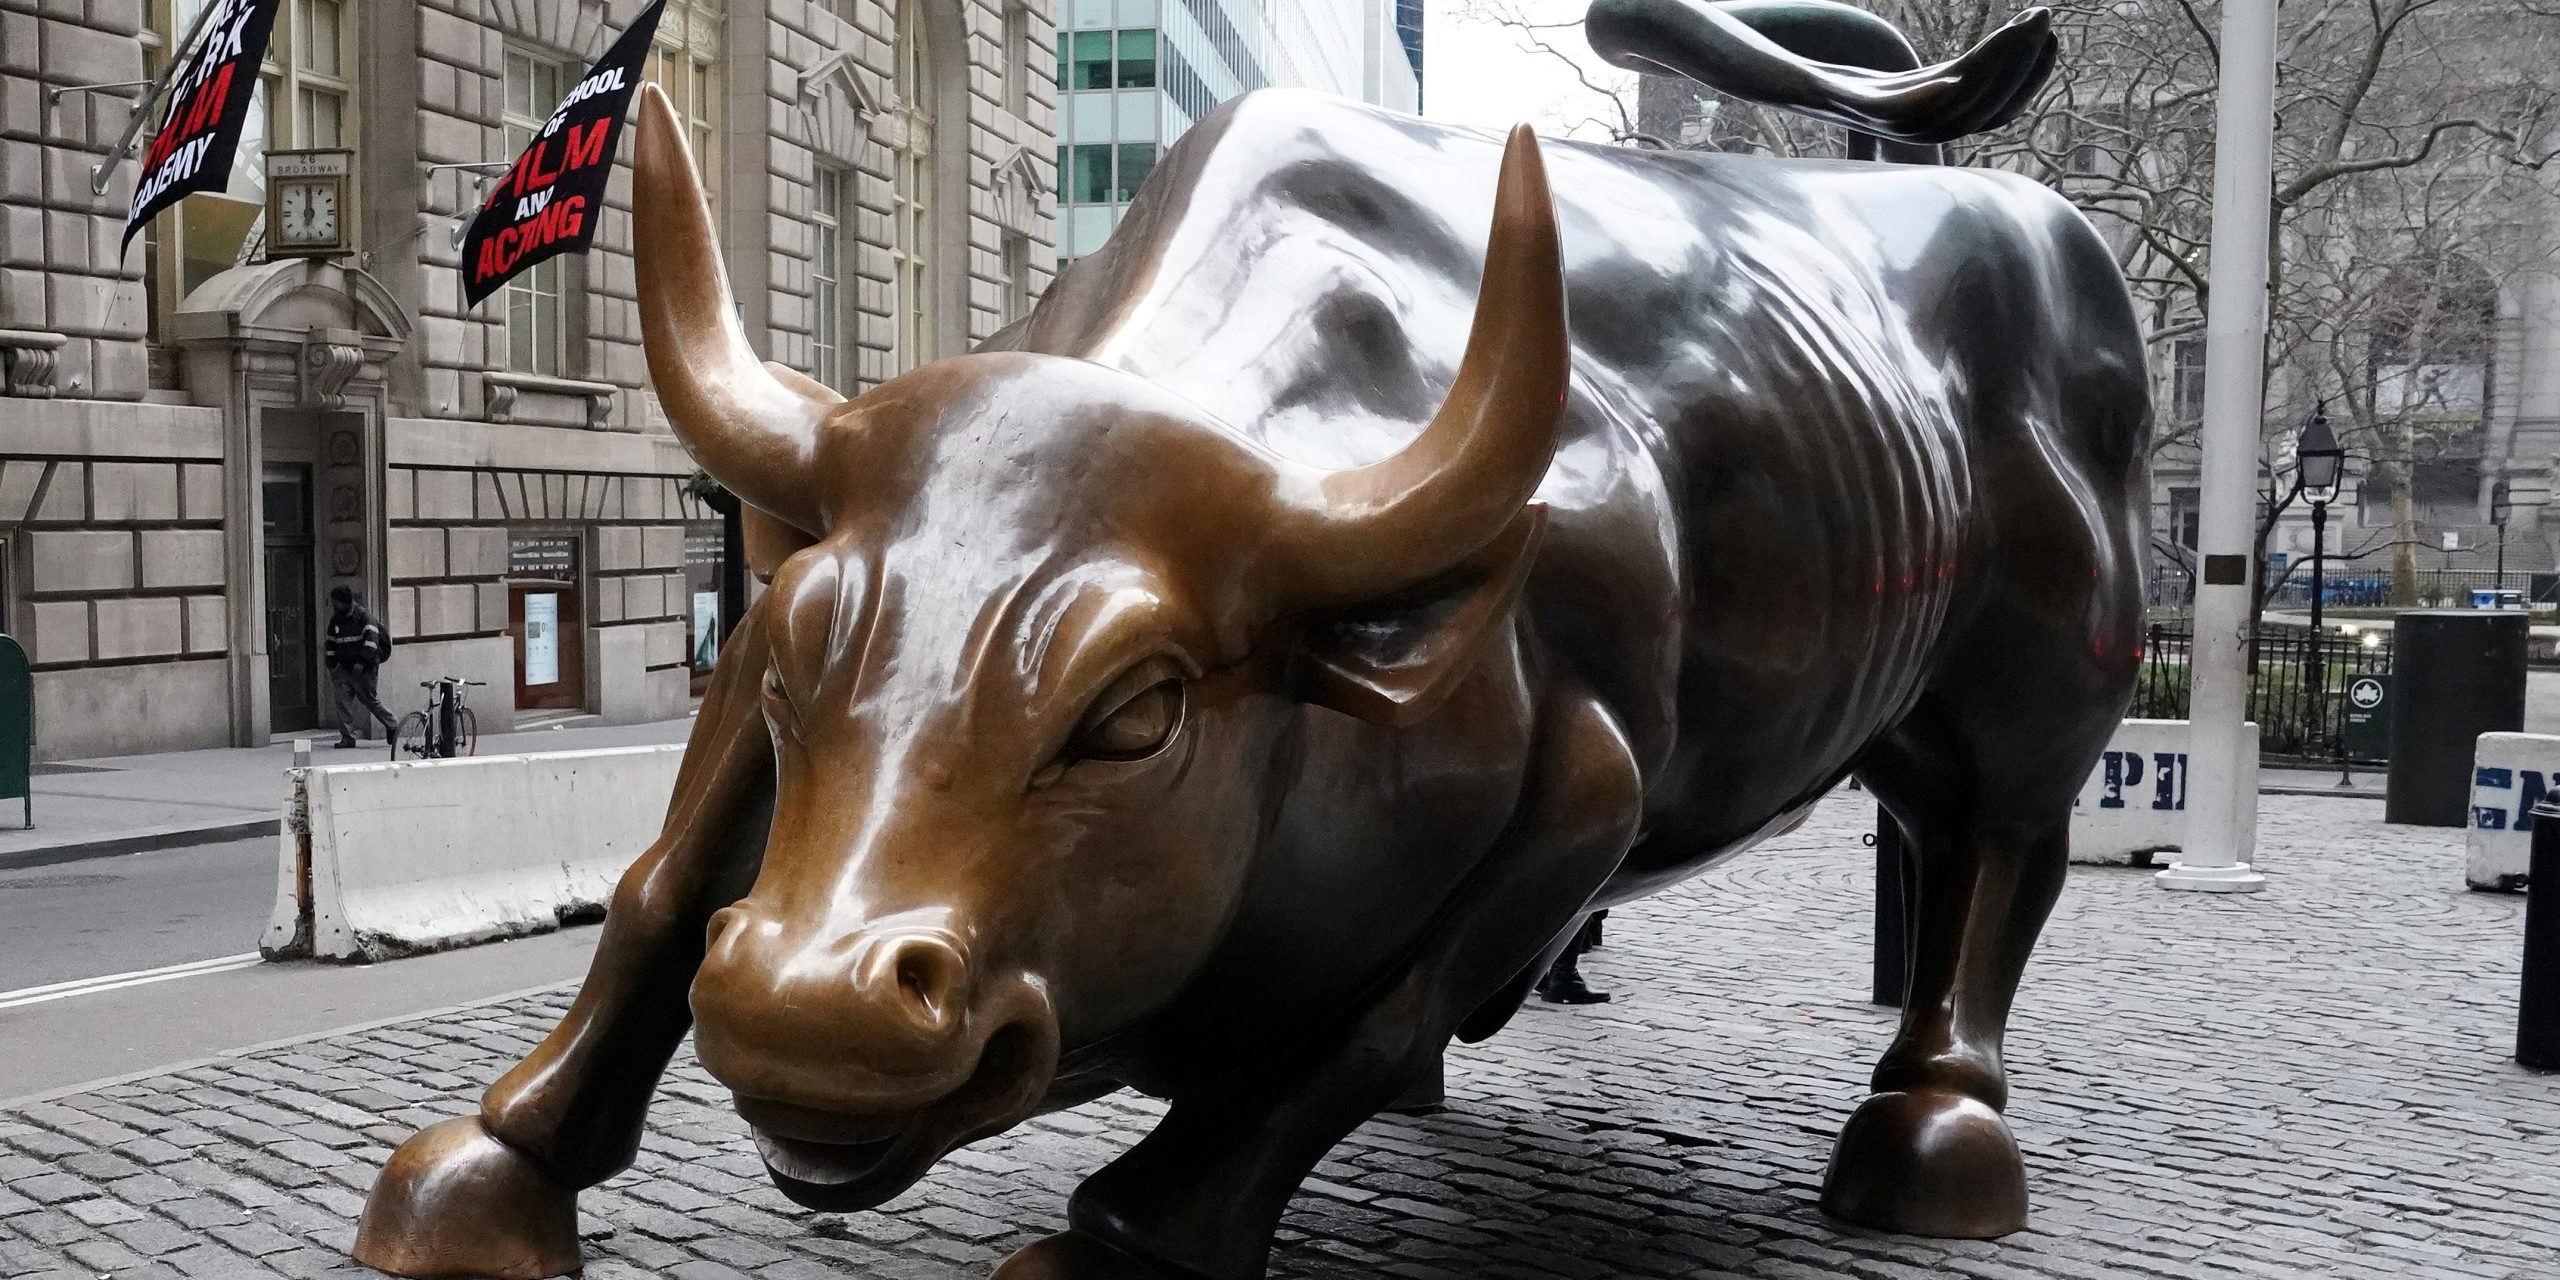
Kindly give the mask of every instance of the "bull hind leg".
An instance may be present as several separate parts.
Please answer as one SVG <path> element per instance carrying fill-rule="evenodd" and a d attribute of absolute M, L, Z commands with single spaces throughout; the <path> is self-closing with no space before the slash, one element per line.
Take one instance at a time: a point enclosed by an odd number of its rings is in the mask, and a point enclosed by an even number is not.
<path fill-rule="evenodd" d="M 2025 965 L 2065 879 L 2072 800 L 2117 722 L 2132 672 L 2100 661 L 2106 646 L 2065 647 L 2064 668 L 2037 680 L 2024 626 L 2007 634 L 2000 661 L 1950 664 L 1983 673 L 1979 685 L 1936 689 L 1859 764 L 1858 775 L 1900 824 L 1918 865 L 1916 924 L 1909 984 L 1899 1031 L 1872 1077 L 1873 1093 L 1846 1122 L 1826 1175 L 1821 1206 L 1835 1217 L 1887 1231 L 1946 1238 L 1992 1238 L 2024 1228 L 2028 1208 L 2023 1159 L 2002 1115 L 2008 1095 L 2001 1041 Z"/>
<path fill-rule="evenodd" d="M 1070 1229 L 1029 1246 L 998 1269 L 995 1280 L 1252 1280 L 1263 1275 L 1273 1232 L 1298 1185 L 1335 1144 L 1434 1069 L 1441 1049 L 1463 1020 L 1572 927 L 1633 840 L 1641 802 L 1637 767 L 1615 720 L 1591 698 L 1555 697 L 1518 822 L 1439 916 L 1440 923 L 1404 971 L 1325 1048 L 1277 1068 L 1241 1072 L 1213 1096 L 1178 1097 L 1155 1131 L 1079 1188 L 1070 1203 Z"/>
<path fill-rule="evenodd" d="M 745 892 L 759 862 L 770 799 L 770 748 L 755 693 L 764 668 L 754 660 L 752 619 L 734 636 L 693 729 L 662 834 L 619 881 L 587 978 L 567 1014 L 537 1049 L 487 1090 L 478 1112 L 424 1128 L 397 1148 L 372 1187 L 352 1252 L 355 1260 L 398 1276 L 535 1280 L 581 1270 L 574 1196 L 625 1168 L 635 1158 L 650 1096 L 690 1025 L 688 990 L 704 949 L 708 916 Z"/>

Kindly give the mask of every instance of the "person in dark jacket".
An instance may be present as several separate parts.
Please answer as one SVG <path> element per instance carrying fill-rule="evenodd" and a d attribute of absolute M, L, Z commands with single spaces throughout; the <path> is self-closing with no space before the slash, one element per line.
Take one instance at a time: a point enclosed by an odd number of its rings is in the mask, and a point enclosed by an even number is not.
<path fill-rule="evenodd" d="M 379 665 L 388 652 L 387 635 L 378 619 L 359 603 L 350 587 L 340 585 L 331 589 L 332 614 L 325 631 L 324 660 L 329 671 L 340 738 L 335 745 L 341 748 L 356 747 L 360 736 L 369 737 L 373 719 L 382 723 L 386 742 L 396 734 L 396 719 L 379 703 L 377 687 Z"/>

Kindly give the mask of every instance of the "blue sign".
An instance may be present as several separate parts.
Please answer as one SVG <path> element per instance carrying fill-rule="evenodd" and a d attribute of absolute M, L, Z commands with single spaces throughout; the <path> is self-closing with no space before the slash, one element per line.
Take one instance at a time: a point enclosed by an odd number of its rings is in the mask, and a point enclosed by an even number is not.
<path fill-rule="evenodd" d="M 2185 752 L 2147 752 L 2151 788 L 2148 806 L 2140 804 L 2142 797 L 2137 793 L 2133 807 L 2146 807 L 2155 811 L 2184 811 L 2189 760 Z M 2146 774 L 2146 752 L 2109 749 L 2101 760 L 2102 791 L 2097 805 L 2103 809 L 2129 808 L 2125 794 L 2129 790 L 2140 791 Z"/>
<path fill-rule="evenodd" d="M 2530 832 L 2533 826 L 2532 808 L 2550 789 L 2550 777 L 2540 771 L 2486 766 L 2475 769 L 2475 792 L 2471 826 L 2480 830 Z M 2492 805 L 2479 803 L 2481 790 L 2509 792 L 2514 802 Z"/>

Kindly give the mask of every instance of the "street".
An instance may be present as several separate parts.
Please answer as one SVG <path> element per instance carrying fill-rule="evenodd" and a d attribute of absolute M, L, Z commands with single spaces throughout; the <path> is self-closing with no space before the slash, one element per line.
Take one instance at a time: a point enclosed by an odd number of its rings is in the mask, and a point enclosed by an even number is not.
<path fill-rule="evenodd" d="M 265 837 L 0 872 L 0 985 L 0 992 L 254 951 L 275 893 L 277 839 Z"/>
<path fill-rule="evenodd" d="M 142 852 L 87 856 L 77 841 L 121 839 L 138 830 L 174 840 L 235 825 L 245 816 L 272 820 L 285 804 L 290 745 L 75 762 L 38 777 L 37 829 L 0 835 L 0 1099 L 569 980 L 583 972 L 596 930 L 585 926 L 501 946 L 487 946 L 372 967 L 260 963 L 254 958 L 278 891 L 278 837 L 223 838 Z M 484 738 L 483 754 L 546 752 L 682 741 L 690 719 L 537 731 Z M 322 751 L 317 763 L 358 763 L 376 754 Z"/>

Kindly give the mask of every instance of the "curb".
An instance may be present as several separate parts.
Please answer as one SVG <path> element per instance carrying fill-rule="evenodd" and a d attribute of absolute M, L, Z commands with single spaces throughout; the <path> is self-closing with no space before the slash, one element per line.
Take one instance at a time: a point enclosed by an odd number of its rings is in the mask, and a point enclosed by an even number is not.
<path fill-rule="evenodd" d="M 2342 788 L 2331 785 L 2278 783 L 2274 784 L 2261 784 L 2258 791 L 2263 795 L 2301 796 L 2382 801 L 2387 798 L 2383 792 L 2356 788 Z"/>
<path fill-rule="evenodd" d="M 78 861 L 275 835 L 281 828 L 281 817 L 269 817 L 216 824 L 179 824 L 136 829 L 102 837 L 54 845 L 0 852 L 0 871 L 25 869 Z"/>

